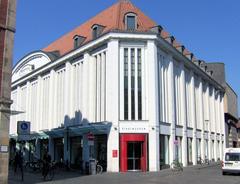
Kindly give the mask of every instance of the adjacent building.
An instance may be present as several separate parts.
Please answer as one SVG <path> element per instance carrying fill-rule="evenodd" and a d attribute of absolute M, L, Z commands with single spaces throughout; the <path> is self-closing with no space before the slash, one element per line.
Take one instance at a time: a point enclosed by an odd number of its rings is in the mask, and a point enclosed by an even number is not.
<path fill-rule="evenodd" d="M 208 63 L 207 66 L 212 72 L 213 70 L 213 75 L 212 77 L 217 81 L 225 88 L 224 103 L 224 109 L 225 123 L 226 147 L 234 147 L 234 148 L 238 147 L 239 143 L 238 142 L 238 131 L 237 133 L 238 126 L 237 124 L 239 120 L 238 117 L 238 107 L 237 103 L 238 101 L 238 97 L 236 93 L 228 83 L 227 83 L 225 75 L 225 67 L 224 63 Z"/>
<path fill-rule="evenodd" d="M 49 151 L 55 161 L 65 160 L 72 167 L 79 168 L 84 167 L 91 158 L 99 160 L 106 170 L 111 172 L 142 171 L 158 171 L 169 166 L 177 158 L 184 166 L 196 164 L 199 158 L 212 160 L 216 161 L 222 159 L 223 151 L 226 145 L 224 115 L 224 96 L 225 90 L 222 85 L 215 80 L 207 67 L 202 67 L 201 62 L 172 36 L 127 0 L 121 0 L 70 32 L 41 50 L 34 51 L 23 57 L 15 66 L 12 72 L 12 109 L 16 109 L 26 112 L 11 117 L 11 127 L 12 145 L 19 147 L 23 146 L 26 151 L 26 158 L 31 159 L 42 156 L 45 151 Z M 20 138 L 16 135 L 18 121 L 29 121 L 31 125 L 31 135 Z M 17 144 L 20 140 L 22 145 Z"/>
<path fill-rule="evenodd" d="M 16 0 L 0 0 L 0 164 L 0 184 L 6 184 L 8 181 L 8 154 L 9 148 L 8 150 L 9 142 L 9 128 L 10 110 L 10 106 L 12 102 L 11 99 L 11 80 L 12 58 L 13 44 L 15 29 L 16 4 Z"/>

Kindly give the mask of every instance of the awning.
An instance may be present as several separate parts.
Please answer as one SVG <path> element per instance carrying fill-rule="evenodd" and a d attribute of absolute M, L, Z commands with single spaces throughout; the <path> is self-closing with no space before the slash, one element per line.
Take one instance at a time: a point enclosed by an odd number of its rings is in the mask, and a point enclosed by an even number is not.
<path fill-rule="evenodd" d="M 63 137 L 64 135 L 65 128 L 64 127 L 62 128 L 57 128 L 45 131 L 43 131 L 44 133 L 50 137 L 55 138 Z"/>
<path fill-rule="evenodd" d="M 10 135 L 10 137 L 19 141 L 25 141 L 37 139 L 48 139 L 49 137 L 53 138 L 57 138 L 64 137 L 64 133 L 66 133 L 69 137 L 78 136 L 82 136 L 82 135 L 90 132 L 94 134 L 108 134 L 112 125 L 112 123 L 108 122 L 98 122 L 96 123 L 78 124 L 65 127 L 57 128 L 49 130 L 41 130 L 41 132 L 32 132 L 28 135 L 16 135 L 14 134 Z"/>
<path fill-rule="evenodd" d="M 108 134 L 110 130 L 112 123 L 106 122 L 100 122 L 96 123 L 92 123 L 76 125 L 71 126 L 67 127 L 67 131 L 69 131 L 69 136 L 73 136 L 82 135 L 91 132 L 94 134 Z"/>

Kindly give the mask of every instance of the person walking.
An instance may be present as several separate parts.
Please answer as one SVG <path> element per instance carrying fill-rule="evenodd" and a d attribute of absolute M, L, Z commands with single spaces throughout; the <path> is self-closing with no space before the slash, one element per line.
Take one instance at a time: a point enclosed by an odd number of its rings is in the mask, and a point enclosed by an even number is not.
<path fill-rule="evenodd" d="M 23 165 L 23 155 L 21 151 L 19 149 L 18 153 L 17 151 L 14 159 L 14 163 L 15 165 L 14 172 L 16 175 L 17 171 L 18 166 L 21 172 L 21 176 L 22 182 L 24 180 Z"/>
<path fill-rule="evenodd" d="M 46 177 L 48 174 L 50 167 L 51 162 L 51 158 L 50 153 L 49 155 L 46 151 L 43 157 L 43 167 L 42 174 L 44 178 L 45 181 Z"/>

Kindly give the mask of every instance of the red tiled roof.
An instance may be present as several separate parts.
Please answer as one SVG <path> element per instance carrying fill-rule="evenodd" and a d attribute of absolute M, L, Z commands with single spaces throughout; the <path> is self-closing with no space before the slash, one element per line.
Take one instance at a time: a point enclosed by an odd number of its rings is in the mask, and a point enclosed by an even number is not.
<path fill-rule="evenodd" d="M 91 40 L 92 40 L 92 33 L 91 29 L 94 24 L 96 24 L 104 26 L 104 28 L 102 34 L 108 32 L 112 30 L 125 30 L 124 18 L 125 14 L 129 12 L 134 13 L 137 15 L 137 22 L 138 26 L 137 31 L 141 32 L 145 32 L 156 25 L 156 23 L 148 17 L 137 8 L 129 1 L 124 0 L 126 1 L 119 1 L 115 4 L 108 8 L 78 27 L 60 38 L 49 45 L 45 48 L 44 47 L 43 51 L 49 52 L 58 50 L 60 53 L 60 55 L 62 55 L 72 50 L 73 50 L 73 36 L 78 35 L 86 38 L 84 42 L 85 43 Z M 168 35 L 168 33 L 164 31 L 162 31 L 162 35 L 164 36 Z"/>

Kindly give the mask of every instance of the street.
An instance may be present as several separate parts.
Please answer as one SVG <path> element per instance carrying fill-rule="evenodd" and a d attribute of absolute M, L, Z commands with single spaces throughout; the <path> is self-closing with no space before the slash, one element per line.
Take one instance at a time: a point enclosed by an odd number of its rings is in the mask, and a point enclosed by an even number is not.
<path fill-rule="evenodd" d="M 25 173 L 25 181 L 21 183 L 19 174 L 14 176 L 10 170 L 9 180 L 9 184 L 25 183 L 28 184 L 54 183 L 55 184 L 75 184 L 79 183 L 84 184 L 94 184 L 98 183 L 103 184 L 118 184 L 122 183 L 141 184 L 192 184 L 190 183 L 197 184 L 240 184 L 240 175 L 232 175 L 222 176 L 221 169 L 219 165 L 212 165 L 203 167 L 197 166 L 184 168 L 184 172 L 174 173 L 170 170 L 165 170 L 156 173 L 152 172 L 143 173 L 139 172 L 135 173 L 136 172 L 122 173 L 105 173 L 101 175 L 87 176 L 81 176 L 76 172 L 58 172 L 56 173 L 53 181 L 44 182 L 40 174 Z"/>

